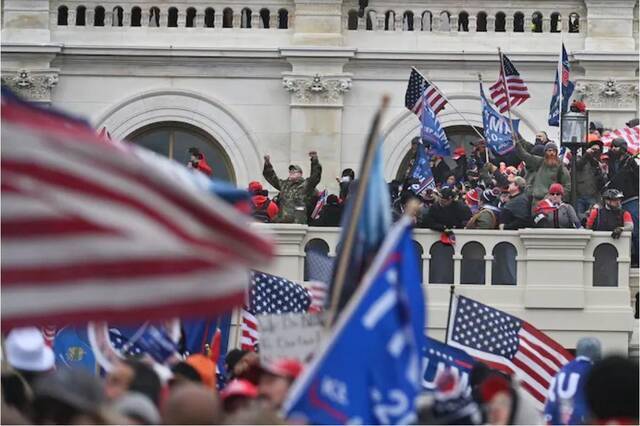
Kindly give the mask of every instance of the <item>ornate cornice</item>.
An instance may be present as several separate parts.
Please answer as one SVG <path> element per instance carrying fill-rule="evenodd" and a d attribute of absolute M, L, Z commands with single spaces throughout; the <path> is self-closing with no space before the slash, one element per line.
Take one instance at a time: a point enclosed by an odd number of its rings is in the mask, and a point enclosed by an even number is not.
<path fill-rule="evenodd" d="M 3 72 L 1 79 L 2 83 L 19 95 L 28 100 L 42 102 L 50 102 L 51 98 L 51 90 L 58 84 L 58 72 L 49 70 L 47 71 L 29 71 L 24 69 L 13 72 Z"/>
<path fill-rule="evenodd" d="M 576 90 L 576 94 L 582 97 L 589 109 L 636 109 L 638 104 L 638 84 L 636 80 L 618 80 L 611 78 L 607 80 L 585 80 L 577 82 Z"/>
<path fill-rule="evenodd" d="M 292 104 L 305 105 L 311 106 L 316 105 L 323 105 L 342 106 L 342 95 L 351 89 L 351 76 L 346 74 L 341 76 L 323 76 L 317 73 L 313 76 L 298 76 L 288 75 L 283 77 L 283 87 L 292 94 Z"/>

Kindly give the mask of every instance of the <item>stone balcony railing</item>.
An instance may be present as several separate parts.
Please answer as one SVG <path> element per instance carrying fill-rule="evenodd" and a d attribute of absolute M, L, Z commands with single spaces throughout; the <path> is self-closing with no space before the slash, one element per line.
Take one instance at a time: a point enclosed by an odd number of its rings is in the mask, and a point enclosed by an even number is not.
<path fill-rule="evenodd" d="M 602 339 L 607 349 L 627 353 L 634 322 L 630 299 L 630 234 L 625 232 L 619 240 L 613 240 L 609 233 L 584 230 L 527 229 L 516 231 L 490 231 L 462 230 L 456 231 L 456 244 L 452 247 L 440 243 L 440 233 L 419 229 L 414 232 L 414 240 L 422 267 L 422 275 L 428 306 L 427 326 L 429 334 L 442 338 L 446 324 L 450 284 L 455 284 L 456 292 L 482 301 L 527 320 L 550 334 L 568 347 L 574 347 L 578 338 L 586 334 L 595 335 Z M 256 228 L 272 235 L 277 245 L 277 257 L 267 272 L 300 281 L 306 281 L 305 253 L 309 250 L 318 250 L 334 256 L 340 236 L 340 228 L 321 228 L 298 225 L 266 225 L 256 224 Z"/>

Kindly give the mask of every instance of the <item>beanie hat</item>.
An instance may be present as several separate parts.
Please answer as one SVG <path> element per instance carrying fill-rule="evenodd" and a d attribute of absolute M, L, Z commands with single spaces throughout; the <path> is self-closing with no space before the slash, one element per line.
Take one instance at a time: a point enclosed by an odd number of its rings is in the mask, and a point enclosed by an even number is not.
<path fill-rule="evenodd" d="M 199 374 L 203 384 L 208 387 L 212 389 L 216 389 L 216 364 L 209 358 L 202 354 L 195 354 L 190 356 L 186 359 L 186 363 L 195 369 Z"/>
<path fill-rule="evenodd" d="M 497 198 L 492 189 L 487 189 L 482 192 L 481 198 L 484 204 L 485 203 L 493 203 L 496 199 Z"/>
<path fill-rule="evenodd" d="M 472 204 L 474 205 L 478 203 L 478 192 L 474 189 L 470 189 L 465 195 L 465 200 L 466 200 L 468 204 Z"/>
<path fill-rule="evenodd" d="M 553 142 L 547 142 L 544 146 L 544 151 L 551 150 L 551 149 L 556 151 L 557 153 L 558 151 L 557 145 Z"/>
<path fill-rule="evenodd" d="M 511 386 L 507 378 L 500 374 L 493 373 L 489 375 L 489 377 L 481 383 L 480 388 L 480 394 L 483 402 L 487 403 L 492 400 L 495 395 L 500 392 L 510 392 Z"/>
<path fill-rule="evenodd" d="M 627 149 L 627 142 L 622 138 L 616 138 L 612 141 L 612 145 L 615 147 L 617 147 Z"/>
<path fill-rule="evenodd" d="M 260 182 L 256 181 L 251 181 L 248 186 L 248 191 L 253 194 L 256 194 L 257 192 L 262 190 L 263 188 Z"/>
<path fill-rule="evenodd" d="M 596 362 L 600 360 L 602 356 L 602 352 L 601 345 L 600 341 L 596 338 L 592 337 L 584 337 L 577 342 L 576 351 L 576 356 L 583 356 L 590 359 L 592 362 Z"/>
<path fill-rule="evenodd" d="M 559 193 L 563 195 L 564 195 L 564 189 L 562 185 L 558 183 L 555 183 L 551 184 L 548 190 L 549 195 L 550 194 L 555 193 Z"/>

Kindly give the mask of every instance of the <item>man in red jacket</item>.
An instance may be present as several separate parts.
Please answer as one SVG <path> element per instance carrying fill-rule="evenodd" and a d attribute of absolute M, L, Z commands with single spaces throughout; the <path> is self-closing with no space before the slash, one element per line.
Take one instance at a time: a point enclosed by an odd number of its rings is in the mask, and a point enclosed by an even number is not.
<path fill-rule="evenodd" d="M 212 176 L 212 168 L 209 166 L 203 153 L 201 153 L 199 149 L 195 147 L 191 147 L 188 151 L 190 154 L 190 158 L 189 162 L 187 166 L 198 170 L 210 177 Z"/>
<path fill-rule="evenodd" d="M 268 191 L 264 190 L 261 183 L 257 181 L 251 181 L 248 186 L 248 191 L 251 195 L 252 205 L 252 211 L 251 215 L 260 222 L 267 223 L 272 222 L 274 218 L 279 213 L 279 208 L 276 203 L 268 198 Z"/>

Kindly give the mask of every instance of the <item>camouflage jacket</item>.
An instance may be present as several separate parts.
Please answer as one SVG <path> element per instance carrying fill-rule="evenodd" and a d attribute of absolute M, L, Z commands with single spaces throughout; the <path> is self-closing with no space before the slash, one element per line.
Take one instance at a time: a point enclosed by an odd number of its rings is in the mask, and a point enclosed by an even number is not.
<path fill-rule="evenodd" d="M 307 218 L 306 205 L 314 194 L 316 186 L 320 181 L 322 173 L 322 168 L 318 160 L 311 160 L 311 170 L 309 178 L 301 178 L 297 180 L 283 179 L 279 179 L 270 163 L 265 163 L 263 171 L 263 176 L 272 186 L 280 191 L 280 209 L 278 215 L 274 218 L 274 222 L 285 223 L 292 223 L 307 224 Z"/>

